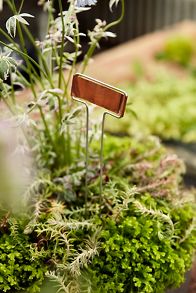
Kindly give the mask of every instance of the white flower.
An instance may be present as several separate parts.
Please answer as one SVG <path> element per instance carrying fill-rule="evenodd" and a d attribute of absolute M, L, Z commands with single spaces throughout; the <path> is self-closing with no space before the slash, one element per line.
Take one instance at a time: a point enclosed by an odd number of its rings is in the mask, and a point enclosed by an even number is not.
<path fill-rule="evenodd" d="M 0 79 L 5 80 L 7 79 L 9 75 L 12 71 L 15 72 L 17 67 L 17 62 L 11 57 L 10 56 L 11 53 L 9 52 L 1 52 L 0 50 Z"/>
<path fill-rule="evenodd" d="M 109 5 L 111 12 L 112 10 L 113 5 L 116 5 L 117 6 L 119 2 L 119 0 L 110 0 Z"/>
<path fill-rule="evenodd" d="M 76 0 L 76 5 L 77 7 L 81 7 L 95 5 L 97 2 L 97 0 Z"/>
<path fill-rule="evenodd" d="M 3 0 L 0 0 L 0 11 L 4 10 L 3 9 Z"/>
<path fill-rule="evenodd" d="M 26 25 L 30 25 L 29 24 L 26 20 L 25 17 L 35 18 L 34 17 L 34 16 L 28 13 L 22 13 L 20 14 L 11 16 L 6 22 L 6 28 L 8 32 L 8 33 L 12 38 L 15 37 L 16 34 L 17 22 L 19 22 Z"/>

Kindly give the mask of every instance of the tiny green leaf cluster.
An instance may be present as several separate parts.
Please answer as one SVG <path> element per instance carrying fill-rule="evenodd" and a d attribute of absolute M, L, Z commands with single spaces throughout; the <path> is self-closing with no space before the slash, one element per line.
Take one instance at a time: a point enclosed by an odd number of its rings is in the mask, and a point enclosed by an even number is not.
<path fill-rule="evenodd" d="M 192 233 L 189 238 L 184 237 L 188 228 L 194 216 L 194 211 L 189 203 L 181 207 L 174 207 L 168 202 L 160 200 L 158 201 L 151 197 L 150 194 L 145 194 L 139 198 L 140 204 L 140 210 L 136 204 L 137 200 L 133 198 L 127 210 L 123 210 L 116 218 L 108 217 L 104 220 L 104 227 L 100 237 L 102 245 L 99 256 L 94 258 L 92 267 L 89 269 L 92 282 L 94 285 L 94 292 L 122 292 L 126 293 L 135 292 L 154 292 L 158 293 L 165 292 L 166 288 L 178 287 L 184 281 L 184 274 L 191 264 L 191 259 L 190 255 L 193 255 L 195 244 L 196 246 L 196 232 Z M 163 220 L 165 215 L 169 216 L 175 228 L 172 234 L 168 234 L 168 223 Z M 153 206 L 154 214 L 150 213 Z M 141 208 L 144 207 L 144 215 Z M 160 217 L 160 210 L 163 216 Z M 149 209 L 149 213 L 145 212 Z M 157 216 L 155 214 L 159 211 Z"/>
<path fill-rule="evenodd" d="M 6 231 L 1 231 L 0 234 L 0 292 L 11 292 L 23 290 L 27 290 L 29 292 L 35 292 L 39 291 L 40 286 L 42 283 L 45 275 L 46 269 L 46 265 L 44 262 L 44 255 L 39 254 L 37 253 L 38 249 L 30 237 L 24 234 L 20 226 L 20 221 L 17 223 L 16 219 L 14 219 L 14 223 L 6 224 Z M 5 219 L 1 220 L 1 226 L 2 226 Z"/>
<path fill-rule="evenodd" d="M 109 131 L 123 133 L 127 133 L 133 135 L 147 135 L 151 134 L 156 135 L 165 140 L 171 139 L 175 140 L 179 140 L 187 143 L 196 141 L 196 127 L 195 129 L 196 121 L 196 114 L 194 110 L 196 106 L 195 95 L 196 89 L 195 82 L 195 78 L 188 76 L 179 82 L 179 78 L 165 71 L 163 71 L 149 82 L 148 80 L 142 79 L 135 83 L 129 84 L 124 88 L 128 93 L 130 101 L 133 103 L 132 109 L 137 113 L 137 119 L 135 119 L 131 113 L 126 112 L 124 120 L 110 123 L 110 119 L 106 126 Z"/>

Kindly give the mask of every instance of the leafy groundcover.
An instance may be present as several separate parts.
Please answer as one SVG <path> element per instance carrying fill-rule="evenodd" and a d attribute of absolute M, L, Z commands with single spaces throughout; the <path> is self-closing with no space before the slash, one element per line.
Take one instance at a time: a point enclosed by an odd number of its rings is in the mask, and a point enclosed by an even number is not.
<path fill-rule="evenodd" d="M 85 203 L 84 189 L 85 173 L 84 164 L 80 162 L 56 173 L 48 173 L 36 180 L 26 193 L 27 208 L 17 215 L 1 209 L 0 236 L 0 292 L 38 292 L 45 277 L 51 279 L 59 292 L 162 292 L 168 288 L 180 286 L 184 279 L 184 273 L 190 268 L 196 244 L 195 215 L 195 201 L 193 192 L 184 190 L 181 183 L 181 176 L 184 171 L 184 165 L 176 156 L 167 152 L 160 144 L 156 138 L 150 137 L 140 140 L 129 138 L 120 139 L 115 137 L 107 136 L 105 142 L 104 193 L 100 196 L 99 187 L 98 148 L 95 142 L 92 146 L 91 161 L 88 174 L 88 184 L 89 188 L 87 202 Z"/>
<path fill-rule="evenodd" d="M 142 78 L 135 83 L 125 85 L 125 88 L 129 96 L 129 100 L 132 104 L 132 108 L 137 114 L 137 119 L 133 119 L 132 113 L 127 113 L 121 123 L 116 123 L 115 128 L 111 127 L 109 122 L 107 126 L 109 131 L 113 131 L 126 133 L 134 135 L 140 133 L 157 135 L 163 140 L 174 140 L 181 141 L 185 143 L 196 143 L 196 114 L 194 110 L 196 105 L 195 95 L 196 89 L 194 77 L 188 76 L 180 79 L 167 72 L 163 71 L 163 72 L 153 77 L 151 81 Z"/>

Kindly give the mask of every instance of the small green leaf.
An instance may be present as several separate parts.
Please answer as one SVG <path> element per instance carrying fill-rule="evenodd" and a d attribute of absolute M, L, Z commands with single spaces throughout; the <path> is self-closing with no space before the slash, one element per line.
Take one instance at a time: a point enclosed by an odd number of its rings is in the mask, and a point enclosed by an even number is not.
<path fill-rule="evenodd" d="M 9 66 L 7 62 L 6 63 L 5 59 L 1 59 L 0 62 L 0 77 L 2 80 L 6 80 L 9 72 Z"/>
<path fill-rule="evenodd" d="M 15 37 L 16 33 L 16 18 L 13 16 L 9 18 L 6 23 L 6 28 L 8 32 L 8 33 L 12 38 Z"/>
<path fill-rule="evenodd" d="M 7 21 L 6 24 L 6 28 L 8 32 L 8 33 L 12 38 L 16 36 L 16 33 L 17 21 L 23 24 L 28 25 L 29 25 L 29 24 L 24 17 L 28 17 L 33 18 L 34 16 L 30 14 L 26 13 L 22 13 L 22 14 L 15 15 L 10 17 Z"/>

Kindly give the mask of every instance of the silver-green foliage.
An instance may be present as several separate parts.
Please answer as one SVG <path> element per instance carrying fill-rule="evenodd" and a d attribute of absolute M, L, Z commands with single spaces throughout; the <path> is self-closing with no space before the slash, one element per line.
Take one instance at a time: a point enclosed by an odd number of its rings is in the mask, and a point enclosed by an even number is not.
<path fill-rule="evenodd" d="M 86 31 L 86 34 L 80 32 L 78 13 L 89 10 L 91 5 L 96 4 L 97 1 L 80 1 L 70 0 L 65 6 L 66 2 L 61 0 L 55 1 L 37 1 L 38 5 L 42 6 L 47 16 L 45 37 L 41 40 L 37 40 L 33 34 L 31 27 L 31 21 L 32 15 L 24 11 L 24 0 L 19 1 L 5 0 L 7 7 L 11 11 L 12 15 L 6 22 L 6 30 L 0 29 L 0 35 L 4 38 L 0 40 L 0 44 L 3 48 L 0 57 L 0 98 L 14 118 L 16 125 L 21 127 L 25 136 L 27 145 L 36 157 L 36 163 L 39 168 L 46 168 L 54 170 L 69 165 L 74 161 L 83 155 L 84 136 L 82 130 L 84 126 L 80 111 L 74 109 L 78 106 L 72 102 L 70 95 L 70 86 L 73 74 L 77 71 L 84 73 L 91 58 L 95 50 L 102 39 L 116 36 L 110 32 L 110 28 L 117 24 L 122 20 L 124 13 L 124 0 L 114 2 L 110 0 L 110 8 L 115 4 L 121 3 L 122 11 L 118 19 L 108 23 L 100 19 L 96 20 L 94 29 Z M 29 89 L 25 97 L 25 103 L 18 103 L 15 86 L 26 87 Z M 28 47 L 30 43 L 36 55 L 36 61 L 28 55 Z M 82 56 L 82 39 L 86 38 L 87 50 Z M 79 68 L 77 64 L 79 56 L 82 61 Z M 10 78 L 10 85 L 5 82 Z M 15 55 L 19 59 L 15 61 Z"/>
<path fill-rule="evenodd" d="M 141 135 L 144 134 L 153 134 L 158 136 L 165 140 L 169 139 L 180 140 L 186 142 L 195 142 L 196 138 L 196 127 L 195 129 L 196 121 L 196 114 L 194 110 L 196 106 L 195 94 L 196 90 L 195 82 L 195 78 L 189 76 L 182 79 L 177 78 L 171 74 L 165 73 L 158 75 L 153 81 L 142 79 L 134 84 L 127 85 L 126 90 L 129 96 L 129 101 L 132 102 L 132 108 L 137 114 L 137 118 L 135 118 L 127 112 L 122 122 L 115 126 L 116 131 L 125 133 Z M 108 128 L 111 132 L 110 125 L 108 122 Z"/>

